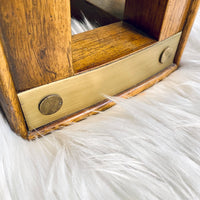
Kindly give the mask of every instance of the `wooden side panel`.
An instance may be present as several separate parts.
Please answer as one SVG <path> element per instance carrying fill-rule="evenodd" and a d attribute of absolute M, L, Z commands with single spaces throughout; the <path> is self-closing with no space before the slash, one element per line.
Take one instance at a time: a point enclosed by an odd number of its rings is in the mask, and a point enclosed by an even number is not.
<path fill-rule="evenodd" d="M 58 0 L 54 1 L 46 0 L 0 0 L 0 24 L 2 31 L 5 44 L 4 48 L 8 57 L 8 62 L 13 79 L 17 92 L 23 91 L 35 87 L 65 78 L 69 76 L 73 75 L 71 52 L 70 43 L 71 45 L 71 35 L 70 0 Z"/>
<path fill-rule="evenodd" d="M 95 29 L 91 31 L 86 32 L 72 36 L 72 43 L 73 63 L 74 73 L 78 73 L 84 70 L 87 70 L 115 60 L 121 58 L 130 54 L 140 49 L 147 47 L 147 46 L 156 42 L 156 40 L 150 38 L 142 34 L 137 32 L 132 26 L 126 23 L 122 22 L 118 22 L 106 26 Z"/>
<path fill-rule="evenodd" d="M 150 0 L 152 1 L 146 0 L 126 0 L 124 19 L 130 22 L 136 26 L 140 28 L 158 40 L 163 40 L 182 30 L 187 14 L 191 0 L 155 0 Z"/>
<path fill-rule="evenodd" d="M 148 33 L 153 36 L 157 39 L 159 38 L 161 28 L 165 13 L 168 0 L 164 0 L 160 1 L 161 0 L 139 0 L 141 1 L 135 0 L 126 0 L 124 16 L 124 19 L 130 22 L 134 25 Z"/>
<path fill-rule="evenodd" d="M 188 11 L 190 6 L 191 0 L 169 0 L 168 3 L 165 14 L 164 20 L 163 20 L 159 38 L 159 40 L 163 40 L 168 37 L 169 37 L 178 32 L 182 30 L 186 19 L 187 17 Z"/>
<path fill-rule="evenodd" d="M 14 86 L 13 82 L 6 59 L 3 49 L 2 44 L 0 39 L 0 104 L 12 129 L 17 133 L 21 135 L 23 138 L 27 138 L 27 131 L 23 116 L 16 92 Z"/>

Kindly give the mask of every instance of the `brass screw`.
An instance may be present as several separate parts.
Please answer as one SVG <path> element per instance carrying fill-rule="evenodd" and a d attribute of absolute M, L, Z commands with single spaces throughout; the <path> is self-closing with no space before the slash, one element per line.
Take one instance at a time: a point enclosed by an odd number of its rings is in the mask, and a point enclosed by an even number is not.
<path fill-rule="evenodd" d="M 162 64 L 166 62 L 172 57 L 173 53 L 173 49 L 171 47 L 167 47 L 166 50 L 165 48 L 161 54 L 160 59 L 159 60 L 161 64 L 162 62 Z"/>
<path fill-rule="evenodd" d="M 43 99 L 40 101 L 39 106 L 39 111 L 44 115 L 50 115 L 55 113 L 62 107 L 63 101 L 61 97 L 60 96 L 56 94 L 52 94 L 52 95 L 47 96 Z"/>

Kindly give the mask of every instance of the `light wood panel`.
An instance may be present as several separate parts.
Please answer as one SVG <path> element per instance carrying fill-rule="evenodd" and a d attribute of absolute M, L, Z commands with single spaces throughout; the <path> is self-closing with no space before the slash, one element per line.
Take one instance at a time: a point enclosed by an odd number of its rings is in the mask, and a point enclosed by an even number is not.
<path fill-rule="evenodd" d="M 17 92 L 23 91 L 32 88 L 71 76 L 73 73 L 71 53 L 71 28 L 70 5 L 70 0 L 55 0 L 57 1 L 39 0 L 0 0 L 0 24 L 5 44 L 4 48 L 7 53 L 7 59 Z"/>
<path fill-rule="evenodd" d="M 163 40 L 182 30 L 187 14 L 190 4 L 191 0 L 150 0 L 139 0 L 141 1 L 135 0 L 126 0 L 124 19 L 128 21 L 134 25 L 140 28 L 151 35 L 158 40 Z"/>
<path fill-rule="evenodd" d="M 90 69 L 115 60 L 132 53 L 138 50 L 146 47 L 151 44 L 155 43 L 156 41 L 147 36 L 135 29 L 130 25 L 126 23 L 122 22 L 118 22 L 112 24 L 95 29 L 94 30 L 75 35 L 72 38 L 73 67 L 75 73 Z"/>

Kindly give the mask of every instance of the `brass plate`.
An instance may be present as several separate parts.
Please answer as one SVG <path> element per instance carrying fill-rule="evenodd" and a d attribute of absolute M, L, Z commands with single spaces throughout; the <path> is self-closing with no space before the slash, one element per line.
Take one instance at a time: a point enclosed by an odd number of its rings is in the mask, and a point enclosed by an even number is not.
<path fill-rule="evenodd" d="M 115 95 L 129 88 L 157 73 L 171 64 L 172 64 L 177 47 L 180 39 L 181 33 L 179 33 L 163 41 L 154 44 L 144 49 L 105 66 L 71 77 L 45 85 L 20 93 L 18 95 L 22 108 L 29 130 L 32 130 L 46 124 L 81 110 L 97 103 L 105 99 L 105 95 Z M 42 115 L 39 110 L 38 106 L 42 99 L 51 94 L 57 94 L 62 98 L 63 104 L 59 111 L 51 115 Z M 168 47 L 172 49 L 172 56 L 162 64 L 159 61 L 162 52 Z"/>

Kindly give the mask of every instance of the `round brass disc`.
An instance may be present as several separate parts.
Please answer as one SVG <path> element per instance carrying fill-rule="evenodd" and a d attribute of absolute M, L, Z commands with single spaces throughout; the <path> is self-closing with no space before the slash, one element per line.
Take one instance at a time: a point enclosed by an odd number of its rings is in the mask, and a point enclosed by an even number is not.
<path fill-rule="evenodd" d="M 162 63 L 162 64 L 166 62 L 170 59 L 173 54 L 173 49 L 169 47 L 166 48 L 166 50 L 165 48 L 161 54 L 160 59 L 160 63 Z"/>
<path fill-rule="evenodd" d="M 62 106 L 63 102 L 62 98 L 58 95 L 57 94 L 54 94 L 50 95 L 41 100 L 41 102 L 39 104 L 39 111 L 44 115 L 50 115 L 56 113 Z"/>

